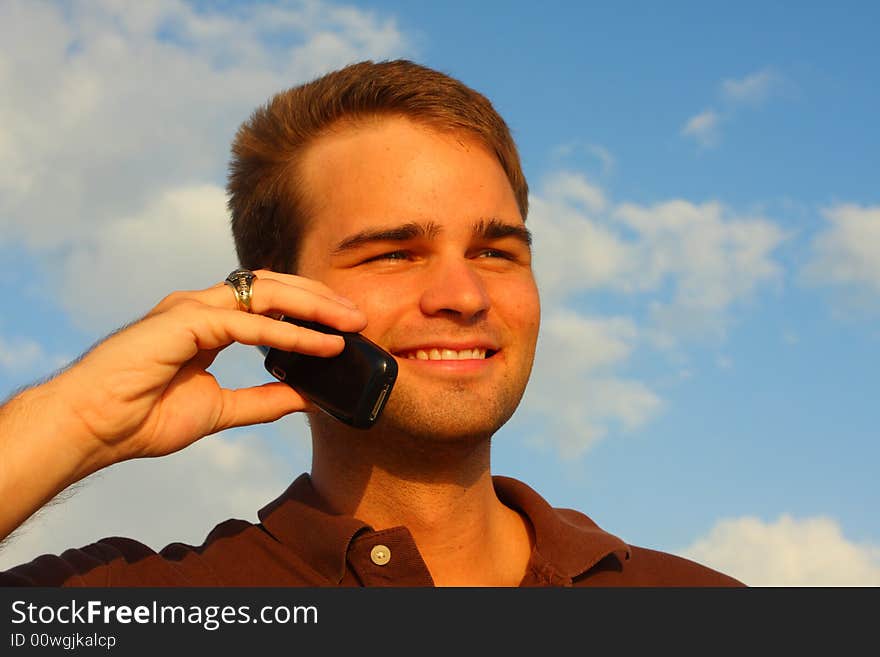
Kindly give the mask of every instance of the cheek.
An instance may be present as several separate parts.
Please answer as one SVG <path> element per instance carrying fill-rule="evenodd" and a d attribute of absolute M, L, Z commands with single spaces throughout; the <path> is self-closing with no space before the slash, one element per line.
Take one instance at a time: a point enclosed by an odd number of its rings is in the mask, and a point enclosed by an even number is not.
<path fill-rule="evenodd" d="M 407 291 L 398 286 L 393 286 L 380 280 L 371 282 L 361 281 L 336 288 L 337 292 L 352 300 L 367 317 L 367 326 L 363 332 L 368 337 L 372 339 L 380 338 L 400 322 L 401 318 L 413 304 L 412 300 Z"/>
<path fill-rule="evenodd" d="M 385 310 L 394 304 L 395 300 L 402 300 L 407 296 L 405 290 L 398 281 L 383 280 L 379 278 L 364 277 L 360 280 L 353 281 L 348 287 L 348 293 L 355 302 L 362 306 L 365 312 L 370 309 Z"/>
<path fill-rule="evenodd" d="M 540 323 L 540 302 L 537 288 L 533 281 L 524 281 L 516 286 L 507 285 L 497 291 L 493 296 L 495 308 L 506 317 L 512 325 L 536 332 Z"/>

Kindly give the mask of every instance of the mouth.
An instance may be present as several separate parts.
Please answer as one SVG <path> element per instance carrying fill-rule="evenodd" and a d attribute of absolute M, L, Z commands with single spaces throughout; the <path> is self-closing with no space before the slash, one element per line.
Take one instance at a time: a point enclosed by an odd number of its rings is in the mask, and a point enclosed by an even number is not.
<path fill-rule="evenodd" d="M 427 347 L 399 352 L 395 354 L 398 358 L 413 360 L 449 361 L 470 360 L 484 360 L 492 357 L 498 351 L 479 347 L 460 349 L 452 349 L 438 346 L 436 347 Z"/>

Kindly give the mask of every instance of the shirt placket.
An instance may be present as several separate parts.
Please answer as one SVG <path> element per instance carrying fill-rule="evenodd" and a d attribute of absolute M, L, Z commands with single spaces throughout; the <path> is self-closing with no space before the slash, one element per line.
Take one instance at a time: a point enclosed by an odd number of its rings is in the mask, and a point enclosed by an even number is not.
<path fill-rule="evenodd" d="M 426 565 L 419 552 L 410 532 L 404 527 L 396 527 L 384 530 L 365 532 L 360 534 L 351 541 L 347 556 L 348 565 L 364 586 L 433 586 L 433 581 Z"/>

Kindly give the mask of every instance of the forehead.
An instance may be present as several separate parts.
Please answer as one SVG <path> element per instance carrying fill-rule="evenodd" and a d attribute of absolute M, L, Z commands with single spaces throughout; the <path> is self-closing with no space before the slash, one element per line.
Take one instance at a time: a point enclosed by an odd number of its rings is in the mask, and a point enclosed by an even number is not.
<path fill-rule="evenodd" d="M 469 134 L 442 132 L 402 117 L 383 117 L 378 119 L 339 126 L 319 138 L 308 148 L 300 162 L 299 172 L 309 217 L 305 235 L 335 233 L 335 237 L 372 226 L 393 223 L 430 222 L 448 231 L 465 224 L 470 228 L 479 220 L 489 218 L 521 224 L 522 220 L 511 185 L 498 160 L 479 140 Z"/>

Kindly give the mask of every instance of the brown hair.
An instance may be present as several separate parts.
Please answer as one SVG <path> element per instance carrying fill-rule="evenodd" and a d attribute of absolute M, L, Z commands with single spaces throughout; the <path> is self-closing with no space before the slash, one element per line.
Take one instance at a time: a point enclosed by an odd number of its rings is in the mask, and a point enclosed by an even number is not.
<path fill-rule="evenodd" d="M 407 60 L 377 62 L 367 61 L 356 63 L 275 95 L 240 127 L 233 142 L 227 188 L 233 235 L 240 265 L 250 269 L 267 268 L 283 272 L 295 272 L 299 244 L 306 221 L 306 204 L 297 179 L 297 166 L 308 145 L 340 121 L 387 115 L 401 115 L 438 130 L 467 133 L 475 137 L 497 156 L 513 189 L 523 220 L 528 212 L 528 186 L 522 170 L 517 149 L 507 125 L 486 97 L 447 75 Z"/>

